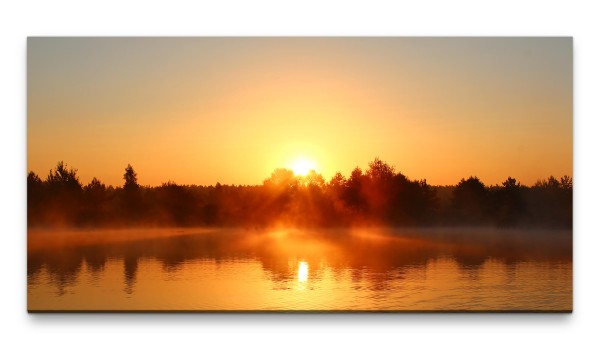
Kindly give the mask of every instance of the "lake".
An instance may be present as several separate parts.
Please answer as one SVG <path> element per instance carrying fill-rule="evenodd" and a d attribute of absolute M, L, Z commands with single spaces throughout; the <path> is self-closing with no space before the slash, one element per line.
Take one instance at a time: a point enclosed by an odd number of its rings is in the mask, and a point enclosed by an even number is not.
<path fill-rule="evenodd" d="M 273 311 L 299 310 L 336 311 L 341 310 L 364 311 L 572 311 L 572 230 L 530 230 L 481 228 L 405 229 L 333 229 L 311 230 L 284 229 L 262 230 L 234 229 L 177 229 L 65 230 L 28 231 L 27 297 L 29 311 L 172 311 L 176 310 L 203 311 L 227 310 L 240 311 Z"/>

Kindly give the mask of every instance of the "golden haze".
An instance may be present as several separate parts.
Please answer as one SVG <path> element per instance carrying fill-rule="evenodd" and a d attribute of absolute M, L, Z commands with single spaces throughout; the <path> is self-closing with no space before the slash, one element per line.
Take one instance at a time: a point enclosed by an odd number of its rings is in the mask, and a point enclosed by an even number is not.
<path fill-rule="evenodd" d="M 95 176 L 107 184 L 122 185 L 123 168 L 130 162 L 137 170 L 141 185 L 158 185 L 171 179 L 179 184 L 259 184 L 277 167 L 289 167 L 299 157 L 312 162 L 327 180 L 338 170 L 347 176 L 357 164 L 363 168 L 378 155 L 412 179 L 426 178 L 431 185 L 456 184 L 461 178 L 476 175 L 487 184 L 501 183 L 509 174 L 527 185 L 550 175 L 572 175 L 572 40 L 566 38 L 155 38 L 29 38 L 28 47 L 28 168 L 43 177 L 60 159 L 77 168 L 84 184 Z"/>

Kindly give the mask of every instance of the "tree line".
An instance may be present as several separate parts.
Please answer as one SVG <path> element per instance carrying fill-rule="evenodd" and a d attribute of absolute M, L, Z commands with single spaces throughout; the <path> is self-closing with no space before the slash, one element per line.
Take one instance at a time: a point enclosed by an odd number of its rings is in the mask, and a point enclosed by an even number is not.
<path fill-rule="evenodd" d="M 572 178 L 566 175 L 559 179 L 552 176 L 538 181 L 532 186 L 521 185 L 515 178 L 509 177 L 500 185 L 487 186 L 477 177 L 463 178 L 454 186 L 431 186 L 424 180 L 411 180 L 381 159 L 375 158 L 364 171 L 357 166 L 347 177 L 338 172 L 328 181 L 313 170 L 305 176 L 296 176 L 290 169 L 278 168 L 260 185 L 222 185 L 218 183 L 214 186 L 180 185 L 170 181 L 154 187 L 139 185 L 136 172 L 130 164 L 125 168 L 123 187 L 107 186 L 95 177 L 86 185 L 82 184 L 75 168 L 70 168 L 61 160 L 43 181 L 36 173 L 30 171 L 27 176 L 27 218 L 29 227 L 51 227 L 60 226 L 93 227 L 164 226 L 212 226 L 262 228 L 276 226 L 315 227 L 384 226 L 476 226 L 572 228 Z"/>

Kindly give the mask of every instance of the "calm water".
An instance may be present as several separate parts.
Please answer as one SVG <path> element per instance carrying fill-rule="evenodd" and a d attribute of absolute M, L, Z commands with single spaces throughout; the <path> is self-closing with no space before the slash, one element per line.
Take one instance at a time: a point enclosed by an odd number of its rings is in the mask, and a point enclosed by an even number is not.
<path fill-rule="evenodd" d="M 174 229 L 168 230 L 136 230 L 28 232 L 28 310 L 45 310 L 564 310 L 572 310 L 572 244 L 570 231 L 551 231 L 471 229 L 363 230 L 277 231 Z"/>

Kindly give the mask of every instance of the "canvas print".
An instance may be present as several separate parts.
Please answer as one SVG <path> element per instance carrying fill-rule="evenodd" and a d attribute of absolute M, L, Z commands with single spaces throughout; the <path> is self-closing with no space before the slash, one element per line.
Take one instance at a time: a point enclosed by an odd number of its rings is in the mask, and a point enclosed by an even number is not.
<path fill-rule="evenodd" d="M 28 312 L 299 312 L 568 312 L 572 311 L 573 155 L 573 51 L 570 37 L 98 37 L 32 37 L 27 40 L 27 302 Z"/>

